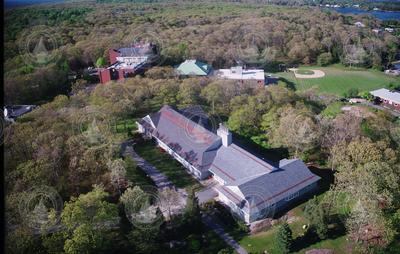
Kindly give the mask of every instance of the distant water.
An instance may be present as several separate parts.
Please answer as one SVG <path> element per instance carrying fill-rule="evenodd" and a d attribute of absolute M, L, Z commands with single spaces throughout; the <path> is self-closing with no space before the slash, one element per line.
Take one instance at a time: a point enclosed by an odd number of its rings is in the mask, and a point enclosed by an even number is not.
<path fill-rule="evenodd" d="M 379 10 L 375 11 L 371 11 L 363 10 L 358 8 L 348 7 L 345 7 L 341 8 L 336 8 L 330 9 L 328 10 L 333 10 L 343 14 L 357 14 L 355 15 L 362 14 L 370 14 L 374 16 L 379 19 L 384 20 L 400 20 L 400 11 L 383 11 Z"/>
<path fill-rule="evenodd" d="M 51 3 L 55 3 L 62 2 L 65 0 L 3 0 L 5 8 L 9 8 L 25 6 L 38 4 Z"/>

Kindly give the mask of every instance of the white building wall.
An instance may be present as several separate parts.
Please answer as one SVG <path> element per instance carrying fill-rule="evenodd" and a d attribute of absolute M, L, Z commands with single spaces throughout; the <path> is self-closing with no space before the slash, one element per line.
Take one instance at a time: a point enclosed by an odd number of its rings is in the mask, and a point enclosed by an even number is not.
<path fill-rule="evenodd" d="M 116 57 L 117 61 L 122 62 L 129 64 L 137 64 L 147 61 L 148 57 L 146 56 L 141 56 L 139 57 Z"/>
<path fill-rule="evenodd" d="M 237 216 L 247 223 L 249 223 L 249 221 L 250 217 L 248 213 L 242 209 L 241 209 L 233 202 L 221 192 L 217 190 L 218 194 L 218 197 L 219 201 L 223 203 L 230 208 L 231 212 L 232 212 Z"/>

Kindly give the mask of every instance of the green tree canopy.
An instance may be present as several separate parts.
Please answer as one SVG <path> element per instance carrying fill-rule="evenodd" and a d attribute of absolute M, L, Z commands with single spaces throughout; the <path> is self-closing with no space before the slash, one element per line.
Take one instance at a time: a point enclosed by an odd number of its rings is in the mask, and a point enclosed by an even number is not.
<path fill-rule="evenodd" d="M 292 237 L 292 232 L 288 224 L 286 222 L 280 226 L 276 235 L 276 241 L 277 245 L 281 252 L 282 253 L 289 253 L 292 247 L 293 238 Z"/>
<path fill-rule="evenodd" d="M 107 64 L 107 62 L 105 58 L 103 57 L 99 57 L 96 62 L 96 67 L 101 68 L 101 67 L 105 67 Z"/>

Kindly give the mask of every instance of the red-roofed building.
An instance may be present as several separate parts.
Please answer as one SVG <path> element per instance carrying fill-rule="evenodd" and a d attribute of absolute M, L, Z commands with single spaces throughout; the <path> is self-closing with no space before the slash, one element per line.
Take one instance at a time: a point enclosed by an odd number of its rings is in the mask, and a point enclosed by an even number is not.
<path fill-rule="evenodd" d="M 145 69 L 149 67 L 158 59 L 157 48 L 155 44 L 149 43 L 144 44 L 136 44 L 131 47 L 116 49 L 109 49 L 109 61 L 111 65 L 105 68 L 100 68 L 98 72 L 100 83 L 104 84 L 112 80 L 117 80 L 121 81 L 128 77 L 132 77 Z"/>

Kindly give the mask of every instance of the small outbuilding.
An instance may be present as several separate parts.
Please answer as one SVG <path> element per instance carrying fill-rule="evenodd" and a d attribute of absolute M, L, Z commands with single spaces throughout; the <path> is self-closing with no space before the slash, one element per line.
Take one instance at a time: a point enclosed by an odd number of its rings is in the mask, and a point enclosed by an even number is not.
<path fill-rule="evenodd" d="M 206 63 L 200 62 L 202 61 L 195 60 L 191 59 L 193 60 L 186 60 L 178 66 L 177 66 L 176 70 L 179 75 L 186 76 L 207 76 L 211 74 L 212 70 L 212 66 Z"/>
<path fill-rule="evenodd" d="M 400 111 L 400 92 L 396 91 L 393 91 L 383 88 L 376 90 L 370 92 L 375 98 L 376 101 L 384 106 L 388 107 L 395 110 Z"/>

